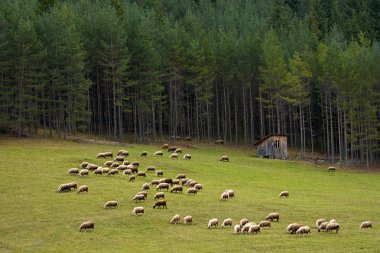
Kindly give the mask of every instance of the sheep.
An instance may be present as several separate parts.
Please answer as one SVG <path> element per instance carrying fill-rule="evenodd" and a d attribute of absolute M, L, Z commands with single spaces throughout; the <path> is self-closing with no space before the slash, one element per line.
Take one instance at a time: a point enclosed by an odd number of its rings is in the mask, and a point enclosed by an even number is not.
<path fill-rule="evenodd" d="M 129 152 L 126 150 L 119 150 L 117 154 L 117 156 L 129 156 Z"/>
<path fill-rule="evenodd" d="M 112 169 L 107 173 L 108 177 L 109 175 L 113 175 L 118 174 L 118 170 L 116 169 Z"/>
<path fill-rule="evenodd" d="M 203 185 L 201 184 L 195 184 L 194 187 L 195 188 L 198 190 L 202 190 L 203 189 Z"/>
<path fill-rule="evenodd" d="M 186 186 L 191 187 L 195 187 L 195 186 L 197 183 L 197 181 L 193 180 L 195 181 L 188 182 Z"/>
<path fill-rule="evenodd" d="M 182 157 L 184 158 L 182 159 L 191 160 L 192 157 L 191 154 L 186 154 Z"/>
<path fill-rule="evenodd" d="M 332 231 L 335 230 L 336 232 L 337 234 L 340 228 L 340 226 L 338 223 L 334 222 L 334 223 L 329 222 L 331 223 L 327 224 L 326 228 L 326 232 Z"/>
<path fill-rule="evenodd" d="M 70 188 L 75 189 L 77 189 L 77 183 L 75 182 L 71 182 L 67 184 Z"/>
<path fill-rule="evenodd" d="M 224 144 L 224 141 L 220 139 L 216 140 L 215 139 L 215 144 Z"/>
<path fill-rule="evenodd" d="M 186 177 L 186 175 L 184 174 L 179 174 L 174 178 L 177 179 L 185 179 Z"/>
<path fill-rule="evenodd" d="M 167 183 L 171 185 L 173 185 L 173 180 L 169 178 L 162 178 L 164 179 L 160 179 L 159 182 L 162 183 Z"/>
<path fill-rule="evenodd" d="M 197 194 L 197 191 L 199 191 L 195 188 L 189 188 L 187 191 L 187 193 L 188 195 L 193 194 L 193 195 Z"/>
<path fill-rule="evenodd" d="M 174 192 L 178 192 L 182 193 L 183 189 L 182 186 L 178 185 L 177 185 L 173 187 L 170 192 L 173 193 Z"/>
<path fill-rule="evenodd" d="M 225 191 L 228 195 L 229 198 L 233 198 L 234 196 L 234 191 L 231 189 L 227 189 L 229 190 L 225 190 Z"/>
<path fill-rule="evenodd" d="M 372 230 L 372 222 L 370 221 L 365 221 L 364 223 L 363 221 L 359 227 L 360 231 L 362 229 L 371 228 Z"/>
<path fill-rule="evenodd" d="M 335 172 L 336 170 L 337 169 L 333 166 L 329 166 L 327 170 L 329 172 Z"/>
<path fill-rule="evenodd" d="M 118 170 L 123 171 L 127 169 L 128 169 L 127 165 L 124 165 L 122 164 L 117 167 L 115 168 Z"/>
<path fill-rule="evenodd" d="M 168 152 L 173 152 L 178 148 L 175 146 L 170 146 L 166 149 L 168 149 Z"/>
<path fill-rule="evenodd" d="M 248 230 L 248 234 L 259 233 L 260 233 L 261 227 L 258 225 L 250 225 L 249 229 Z"/>
<path fill-rule="evenodd" d="M 118 206 L 118 202 L 114 200 L 113 201 L 109 201 L 105 203 L 104 208 L 104 209 L 113 207 L 117 207 Z"/>
<path fill-rule="evenodd" d="M 136 215 L 140 214 L 143 215 L 144 213 L 144 207 L 140 207 L 142 206 L 138 207 L 135 207 L 132 212 L 132 213 Z"/>
<path fill-rule="evenodd" d="M 70 168 L 67 173 L 67 174 L 72 175 L 77 175 L 79 173 L 79 169 L 77 168 Z"/>
<path fill-rule="evenodd" d="M 216 218 L 212 218 L 214 219 L 209 220 L 208 226 L 209 230 L 212 226 L 217 227 L 218 225 L 218 219 Z"/>
<path fill-rule="evenodd" d="M 82 168 L 86 168 L 89 164 L 89 162 L 85 162 L 87 161 L 83 162 L 80 164 L 81 169 Z"/>
<path fill-rule="evenodd" d="M 58 187 L 57 192 L 63 193 L 61 192 L 67 192 L 71 191 L 71 188 L 69 184 L 62 184 Z"/>
<path fill-rule="evenodd" d="M 172 185 L 179 185 L 180 184 L 180 180 L 178 179 L 173 179 L 172 183 L 174 184 Z"/>
<path fill-rule="evenodd" d="M 152 180 L 150 183 L 150 185 L 158 185 L 159 184 L 159 180 Z"/>
<path fill-rule="evenodd" d="M 154 154 L 155 157 L 159 157 L 158 156 L 162 157 L 163 156 L 163 152 L 161 151 L 156 151 Z"/>
<path fill-rule="evenodd" d="M 193 182 L 197 183 L 195 180 L 191 179 L 187 179 L 185 183 L 186 186 L 190 186 L 188 185 Z M 195 185 L 195 184 L 194 183 L 194 185 Z"/>
<path fill-rule="evenodd" d="M 157 207 L 158 208 L 162 208 L 160 207 L 165 208 L 167 209 L 166 201 L 164 200 L 158 200 L 153 207 L 153 208 Z"/>
<path fill-rule="evenodd" d="M 291 234 L 295 234 L 298 229 L 303 226 L 303 225 L 296 223 L 291 223 L 293 224 L 289 224 L 286 229 L 287 232 Z"/>
<path fill-rule="evenodd" d="M 155 175 L 158 176 L 163 176 L 163 171 L 161 170 L 157 170 L 159 171 L 156 171 Z"/>
<path fill-rule="evenodd" d="M 98 175 L 104 174 L 103 173 L 103 169 L 100 167 L 97 168 L 97 169 L 93 171 L 93 174 Z"/>
<path fill-rule="evenodd" d="M 326 220 L 322 218 L 319 219 L 315 221 L 317 222 L 314 224 L 316 224 L 316 228 L 318 228 L 321 223 L 326 222 Z"/>
<path fill-rule="evenodd" d="M 138 168 L 133 165 L 127 165 L 127 169 L 130 169 L 132 173 L 138 173 Z"/>
<path fill-rule="evenodd" d="M 287 197 L 285 198 L 289 197 L 289 192 L 287 191 L 282 191 L 279 195 L 280 199 L 282 197 Z"/>
<path fill-rule="evenodd" d="M 105 154 L 103 153 L 98 153 L 96 157 L 97 159 L 100 158 L 105 158 Z"/>
<path fill-rule="evenodd" d="M 181 153 L 182 153 L 182 149 L 180 148 L 176 148 L 178 149 L 174 150 L 174 153 L 178 153 L 176 154 Z"/>
<path fill-rule="evenodd" d="M 80 169 L 79 176 L 88 176 L 89 172 L 90 171 L 86 169 L 82 169 L 81 171 Z"/>
<path fill-rule="evenodd" d="M 108 161 L 104 163 L 104 166 L 109 167 L 112 165 L 113 161 Z"/>
<path fill-rule="evenodd" d="M 141 190 L 143 191 L 144 190 L 149 190 L 150 188 L 148 183 L 144 183 Z"/>
<path fill-rule="evenodd" d="M 155 199 L 165 198 L 165 194 L 163 192 L 159 192 L 155 194 L 153 199 L 154 199 L 157 200 Z"/>
<path fill-rule="evenodd" d="M 271 228 L 271 222 L 266 220 L 265 221 L 261 221 L 259 222 L 259 226 L 263 228 L 266 227 Z"/>
<path fill-rule="evenodd" d="M 169 190 L 169 184 L 167 183 L 159 183 L 159 184 L 156 188 L 157 191 L 162 189 L 166 189 Z"/>
<path fill-rule="evenodd" d="M 135 181 L 135 176 L 134 175 L 130 175 L 128 181 L 132 182 Z"/>
<path fill-rule="evenodd" d="M 310 227 L 308 226 L 301 226 L 301 228 L 300 226 L 296 232 L 296 234 L 300 234 L 299 235 L 303 234 L 307 234 L 311 233 Z"/>
<path fill-rule="evenodd" d="M 227 200 L 229 196 L 228 193 L 224 192 L 223 192 L 220 197 L 220 200 Z"/>
<path fill-rule="evenodd" d="M 184 219 L 184 223 L 185 225 L 189 225 L 192 224 L 192 216 L 188 215 L 189 216 L 185 216 Z"/>
<path fill-rule="evenodd" d="M 241 233 L 241 228 L 239 224 L 238 224 L 234 226 L 234 233 L 237 234 Z"/>
<path fill-rule="evenodd" d="M 232 225 L 233 220 L 230 218 L 228 218 L 224 220 L 222 224 L 222 228 L 224 228 L 228 226 L 231 227 Z"/>
<path fill-rule="evenodd" d="M 184 180 L 183 178 L 181 183 L 182 185 L 186 185 L 189 180 L 189 179 L 184 178 Z"/>
<path fill-rule="evenodd" d="M 149 166 L 146 168 L 146 172 L 155 172 L 156 168 L 155 166 Z"/>
<path fill-rule="evenodd" d="M 143 151 L 140 155 L 142 157 L 147 157 L 147 153 L 148 155 L 147 151 Z"/>
<path fill-rule="evenodd" d="M 92 229 L 93 231 L 95 224 L 94 226 L 94 222 L 90 221 L 85 221 L 87 222 L 84 222 L 80 225 L 79 230 L 80 231 L 84 230 L 85 231 L 89 230 L 87 229 Z"/>
<path fill-rule="evenodd" d="M 318 232 L 322 231 L 320 230 L 325 231 L 327 227 L 327 226 L 329 223 L 330 222 L 325 222 L 327 221 L 320 223 L 317 227 Z"/>
<path fill-rule="evenodd" d="M 279 213 L 270 213 L 265 219 L 273 222 L 273 220 L 276 220 L 278 223 L 279 219 Z"/>
<path fill-rule="evenodd" d="M 123 171 L 123 175 L 131 175 L 132 173 L 133 172 L 129 169 L 127 169 Z"/>
<path fill-rule="evenodd" d="M 121 165 L 119 162 L 113 162 L 110 166 L 110 168 L 116 168 Z"/>
<path fill-rule="evenodd" d="M 94 170 L 98 168 L 98 166 L 94 164 L 88 164 L 86 167 L 87 170 Z"/>
<path fill-rule="evenodd" d="M 179 214 L 175 214 L 177 215 L 174 215 L 172 219 L 170 221 L 171 224 L 175 224 L 179 223 L 180 219 L 180 215 Z"/>
<path fill-rule="evenodd" d="M 140 163 L 138 161 L 134 161 L 133 163 L 132 161 L 132 165 L 138 167 L 139 167 Z"/>
<path fill-rule="evenodd" d="M 122 156 L 117 156 L 114 158 L 114 162 L 121 162 L 122 163 L 123 162 L 125 158 Z"/>
<path fill-rule="evenodd" d="M 249 229 L 251 225 L 255 225 L 253 224 L 248 223 L 244 225 L 241 229 L 241 233 L 245 233 L 248 234 Z"/>
<path fill-rule="evenodd" d="M 223 155 L 222 157 L 221 155 L 220 161 L 225 162 L 229 162 L 229 157 L 227 155 Z"/>
<path fill-rule="evenodd" d="M 241 219 L 239 225 L 240 223 L 240 227 L 242 227 L 250 221 L 246 218 L 242 218 L 244 219 Z"/>
<path fill-rule="evenodd" d="M 163 143 L 162 148 L 165 149 L 169 148 L 169 144 L 164 144 Z"/>
<path fill-rule="evenodd" d="M 146 177 L 146 173 L 144 172 L 139 172 L 135 175 L 138 177 Z"/>
<path fill-rule="evenodd" d="M 111 152 L 104 152 L 104 158 L 108 158 L 108 157 L 112 158 L 113 157 L 113 153 Z"/>
<path fill-rule="evenodd" d="M 123 165 L 130 165 L 130 162 L 126 160 L 124 160 L 122 164 Z"/>
<path fill-rule="evenodd" d="M 147 199 L 148 193 L 145 191 L 140 191 L 135 195 L 141 194 L 139 195 L 144 195 L 146 200 L 146 197 Z"/>
<path fill-rule="evenodd" d="M 176 153 L 172 153 L 170 156 L 170 158 L 174 159 L 178 159 L 178 154 Z"/>
<path fill-rule="evenodd" d="M 102 174 L 106 174 L 112 169 L 109 168 L 102 168 Z"/>
<path fill-rule="evenodd" d="M 136 202 L 139 201 L 137 202 L 144 201 L 145 201 L 146 198 L 145 197 L 143 194 L 136 194 L 132 200 Z"/>
<path fill-rule="evenodd" d="M 80 186 L 77 192 L 79 195 L 79 193 L 83 193 L 86 192 L 87 194 L 88 190 L 88 186 L 87 185 L 83 185 L 81 186 Z"/>
<path fill-rule="evenodd" d="M 336 223 L 336 220 L 334 219 L 332 219 L 328 222 L 332 223 Z"/>

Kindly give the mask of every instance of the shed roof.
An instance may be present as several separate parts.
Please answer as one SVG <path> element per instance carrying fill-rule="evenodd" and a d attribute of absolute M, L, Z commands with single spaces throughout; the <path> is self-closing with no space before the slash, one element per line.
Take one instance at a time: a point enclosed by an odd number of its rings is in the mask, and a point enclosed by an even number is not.
<path fill-rule="evenodd" d="M 254 145 L 259 145 L 259 144 L 267 139 L 272 136 L 280 136 L 287 137 L 287 135 L 279 134 L 272 134 L 274 133 L 270 134 L 266 136 L 260 140 L 255 143 Z"/>

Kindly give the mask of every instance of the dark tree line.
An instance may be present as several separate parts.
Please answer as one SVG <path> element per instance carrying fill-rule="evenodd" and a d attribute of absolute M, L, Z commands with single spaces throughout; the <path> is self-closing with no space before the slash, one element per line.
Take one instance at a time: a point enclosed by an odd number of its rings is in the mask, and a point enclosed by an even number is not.
<path fill-rule="evenodd" d="M 33 138 L 38 129 L 42 129 L 45 137 L 55 134 L 62 138 L 81 132 L 104 135 L 115 140 L 124 140 L 126 134 L 133 134 L 135 142 L 157 141 L 170 136 L 210 141 L 219 138 L 236 145 L 252 145 L 259 139 L 270 133 L 288 134 L 289 146 L 300 149 L 300 157 L 307 151 L 322 151 L 330 161 L 338 160 L 346 164 L 358 162 L 367 167 L 379 160 L 380 78 L 380 0 L 309 0 L 275 0 L 271 1 L 245 0 L 240 1 L 204 0 L 181 1 L 175 0 L 101 0 L 96 1 L 22 0 L 5 0 L 0 3 L 0 131 L 14 131 L 19 137 L 27 135 Z"/>

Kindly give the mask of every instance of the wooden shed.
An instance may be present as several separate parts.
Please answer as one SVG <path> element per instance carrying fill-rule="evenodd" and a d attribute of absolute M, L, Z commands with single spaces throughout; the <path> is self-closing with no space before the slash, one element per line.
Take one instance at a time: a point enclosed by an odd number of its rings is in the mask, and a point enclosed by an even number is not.
<path fill-rule="evenodd" d="M 289 158 L 288 154 L 287 145 L 287 136 L 279 134 L 270 134 L 265 137 L 254 144 L 257 146 L 257 156 L 261 158 L 283 159 L 287 159 Z"/>

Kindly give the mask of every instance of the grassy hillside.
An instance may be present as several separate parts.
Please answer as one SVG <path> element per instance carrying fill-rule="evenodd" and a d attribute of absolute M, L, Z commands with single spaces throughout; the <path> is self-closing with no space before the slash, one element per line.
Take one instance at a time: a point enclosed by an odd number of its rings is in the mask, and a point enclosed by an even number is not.
<path fill-rule="evenodd" d="M 134 182 L 128 182 L 123 175 L 109 176 L 96 176 L 91 174 L 86 178 L 66 175 L 67 169 L 78 166 L 83 161 L 90 161 L 101 164 L 106 160 L 95 160 L 96 154 L 103 151 L 117 151 L 120 147 L 88 144 L 51 140 L 22 140 L 0 137 L 0 252 L 191 252 L 380 252 L 380 174 L 339 170 L 333 174 L 327 173 L 323 167 L 317 167 L 293 161 L 282 161 L 252 158 L 247 151 L 212 145 L 199 147 L 195 149 L 183 148 L 184 152 L 192 154 L 193 160 L 170 160 L 168 151 L 163 158 L 152 157 L 153 151 L 160 150 L 159 146 L 134 145 L 123 147 L 131 152 L 130 161 L 139 160 L 144 171 L 149 164 L 164 170 L 164 177 L 173 177 L 180 172 L 204 185 L 204 190 L 195 196 L 167 193 L 168 210 L 153 209 L 155 189 L 150 189 L 146 203 L 136 204 L 130 200 L 145 182 L 149 182 L 156 177 L 151 172 L 146 179 L 139 178 Z M 272 230 L 264 230 L 258 235 L 235 235 L 232 228 L 207 229 L 208 220 L 215 217 L 221 222 L 230 216 L 235 224 L 243 217 L 256 222 L 263 220 L 268 212 L 280 212 L 280 221 L 272 223 Z M 313 227 L 317 218 L 336 219 L 341 226 L 340 233 L 318 233 L 314 227 L 310 236 L 289 235 L 284 231 L 289 223 L 296 222 Z M 79 185 L 88 184 L 89 193 L 80 195 L 75 192 L 56 193 L 58 185 L 76 180 Z M 168 222 L 174 214 L 193 216 L 193 226 L 186 226 L 182 224 L 173 225 Z M 95 221 L 95 230 L 91 232 L 79 232 L 79 225 L 86 220 Z M 228 188 L 235 189 L 236 197 L 227 201 L 219 201 L 219 195 Z M 106 211 L 102 206 L 109 200 L 119 200 L 120 207 Z M 375 228 L 362 231 L 358 230 L 359 223 L 371 219 Z M 145 215 L 137 217 L 131 213 L 132 209 L 139 205 L 145 206 Z M 291 193 L 289 199 L 281 199 L 277 196 L 281 190 L 287 190 Z M 218 160 L 222 154 L 229 154 L 231 161 L 223 163 Z M 148 158 L 140 158 L 139 153 L 144 150 L 148 151 Z"/>

